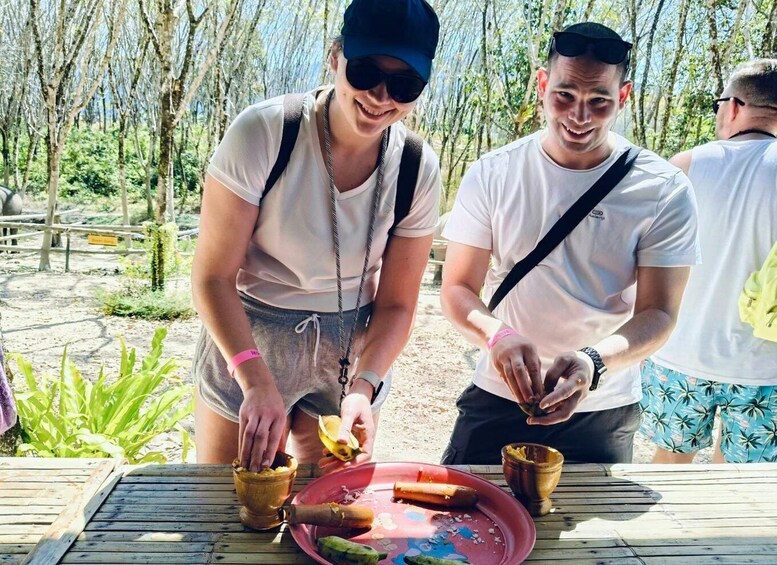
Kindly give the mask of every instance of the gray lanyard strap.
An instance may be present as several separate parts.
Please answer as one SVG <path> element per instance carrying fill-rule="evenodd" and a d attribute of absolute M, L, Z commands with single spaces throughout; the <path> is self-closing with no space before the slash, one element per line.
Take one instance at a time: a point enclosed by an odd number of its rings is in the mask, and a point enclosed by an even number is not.
<path fill-rule="evenodd" d="M 354 318 L 346 346 L 344 322 L 340 248 L 336 203 L 335 188 L 331 143 L 329 112 L 330 103 L 334 93 L 334 89 L 328 93 L 324 106 L 324 140 L 329 186 L 331 209 L 331 217 L 336 265 L 336 275 L 338 299 L 338 321 L 339 343 L 342 356 L 339 361 L 340 367 L 338 382 L 342 386 L 340 404 L 345 397 L 348 378 L 349 360 L 356 327 L 358 320 L 362 294 L 368 266 L 378 208 L 383 188 L 384 158 L 387 146 L 388 136 L 388 128 L 383 131 L 377 167 L 378 171 L 369 223 L 364 262 L 360 280 L 355 309 Z"/>

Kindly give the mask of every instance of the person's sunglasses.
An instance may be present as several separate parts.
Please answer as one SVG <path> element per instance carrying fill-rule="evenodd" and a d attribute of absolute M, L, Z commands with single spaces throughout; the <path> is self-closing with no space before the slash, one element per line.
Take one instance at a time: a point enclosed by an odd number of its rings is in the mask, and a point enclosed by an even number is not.
<path fill-rule="evenodd" d="M 573 32 L 554 32 L 550 47 L 550 53 L 556 52 L 565 57 L 576 57 L 587 53 L 590 45 L 592 53 L 596 59 L 604 63 L 616 65 L 625 61 L 628 67 L 628 56 L 633 44 L 618 39 L 592 38 Z"/>
<path fill-rule="evenodd" d="M 727 96 L 729 97 L 724 97 L 716 99 L 712 101 L 712 108 L 714 113 L 717 114 L 719 110 L 721 103 L 727 101 L 732 100 L 738 105 L 744 106 L 745 102 L 738 98 L 734 96 Z"/>
<path fill-rule="evenodd" d="M 367 58 L 347 60 L 346 71 L 346 77 L 350 85 L 357 90 L 369 90 L 377 86 L 381 83 L 385 83 L 388 95 L 398 103 L 408 103 L 418 99 L 427 83 L 418 76 L 410 73 L 385 73 L 371 60 Z"/>

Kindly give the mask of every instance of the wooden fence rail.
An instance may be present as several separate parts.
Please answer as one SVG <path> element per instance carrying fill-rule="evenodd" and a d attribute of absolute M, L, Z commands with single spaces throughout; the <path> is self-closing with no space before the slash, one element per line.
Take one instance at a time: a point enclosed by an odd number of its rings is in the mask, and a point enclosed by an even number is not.
<path fill-rule="evenodd" d="M 23 239 L 38 236 L 39 234 L 35 232 L 31 232 L 33 233 L 28 233 L 9 235 L 4 236 L 0 237 L 0 242 L 4 242 L 6 241 Z"/>
<path fill-rule="evenodd" d="M 0 228 L 12 228 L 37 231 L 43 231 L 50 230 L 56 232 L 62 232 L 69 231 L 73 233 L 95 233 L 114 234 L 119 236 L 132 235 L 136 233 L 142 233 L 145 229 L 141 226 L 118 225 L 114 226 L 90 226 L 82 224 L 54 224 L 47 226 L 43 224 L 20 222 L 0 221 Z"/>
<path fill-rule="evenodd" d="M 0 215 L 0 221 L 16 221 L 38 219 L 45 219 L 47 215 L 44 211 L 43 213 L 33 213 L 5 216 Z M 75 213 L 81 211 L 78 209 L 71 209 L 56 212 L 54 216 L 56 220 L 56 218 L 67 215 Z"/>

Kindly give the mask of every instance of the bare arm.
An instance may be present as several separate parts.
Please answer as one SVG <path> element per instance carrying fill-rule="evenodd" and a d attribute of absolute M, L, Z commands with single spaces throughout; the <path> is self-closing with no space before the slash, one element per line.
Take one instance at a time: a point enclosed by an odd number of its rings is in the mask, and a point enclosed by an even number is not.
<path fill-rule="evenodd" d="M 634 316 L 613 334 L 593 346 L 601 354 L 605 366 L 615 371 L 638 363 L 656 351 L 666 342 L 675 326 L 683 293 L 690 273 L 690 267 L 639 267 L 637 275 L 637 293 Z"/>
<path fill-rule="evenodd" d="M 427 264 L 432 241 L 432 234 L 423 237 L 413 238 L 394 236 L 390 238 L 384 256 L 378 288 L 373 309 L 372 318 L 367 333 L 365 346 L 359 362 L 359 368 L 384 375 L 407 343 L 411 334 L 416 311 L 421 280 Z"/>
<path fill-rule="evenodd" d="M 633 317 L 615 332 L 592 346 L 599 352 L 609 372 L 614 372 L 640 362 L 664 344 L 675 326 L 682 297 L 691 267 L 639 267 L 637 274 L 637 295 Z M 570 352 L 559 356 L 546 374 L 545 384 L 546 390 L 551 391 L 541 402 L 540 407 L 555 410 L 546 417 L 534 419 L 533 423 L 551 424 L 569 419 L 581 400 L 587 395 L 593 374 L 593 362 L 584 353 Z"/>
<path fill-rule="evenodd" d="M 243 262 L 259 211 L 258 207 L 247 203 L 210 175 L 206 175 L 200 220 L 200 230 L 192 270 L 192 292 L 195 306 L 205 326 L 225 359 L 229 360 L 239 352 L 256 347 L 246 315 L 236 290 L 236 276 Z M 243 467 L 254 469 L 270 464 L 277 448 L 285 423 L 285 409 L 267 366 L 261 358 L 243 362 L 235 371 L 235 377 L 243 392 L 245 400 L 241 408 L 239 453 Z"/>
<path fill-rule="evenodd" d="M 198 313 L 222 354 L 227 360 L 241 351 L 255 347 L 247 319 L 236 290 L 236 276 L 243 261 L 258 214 L 258 208 L 244 201 L 211 176 L 206 174 L 200 221 L 200 230 L 192 270 L 193 300 Z M 242 364 L 235 373 L 241 386 L 249 386 L 252 375 L 246 370 L 250 364 L 258 366 L 258 361 L 254 360 Z"/>
<path fill-rule="evenodd" d="M 499 320 L 493 316 L 481 299 L 480 294 L 489 265 L 490 250 L 453 242 L 448 242 L 441 292 L 441 304 L 443 313 L 468 341 L 480 348 L 485 348 L 488 340 L 498 331 L 506 326 Z"/>
<path fill-rule="evenodd" d="M 423 237 L 411 238 L 396 236 L 391 237 L 384 254 L 379 283 L 364 347 L 359 360 L 358 371 L 372 371 L 383 377 L 406 344 L 411 334 L 416 311 L 421 280 L 427 263 L 432 241 L 432 234 Z M 359 379 L 354 382 L 342 404 L 341 412 L 342 422 L 339 440 L 344 443 L 352 429 L 359 437 L 364 453 L 356 458 L 355 463 L 366 462 L 371 456 L 375 435 L 375 428 L 371 410 L 372 386 L 366 381 Z M 328 473 L 344 465 L 332 457 L 321 459 L 321 465 Z"/>
<path fill-rule="evenodd" d="M 470 342 L 481 348 L 486 348 L 488 342 L 495 333 L 509 327 L 494 316 L 480 298 L 480 293 L 489 264 L 490 250 L 449 242 L 444 267 L 441 300 L 443 313 Z M 518 402 L 529 403 L 541 392 L 540 363 L 536 348 L 527 338 L 517 335 L 510 335 L 498 341 L 490 351 L 492 362 L 509 387 Z"/>

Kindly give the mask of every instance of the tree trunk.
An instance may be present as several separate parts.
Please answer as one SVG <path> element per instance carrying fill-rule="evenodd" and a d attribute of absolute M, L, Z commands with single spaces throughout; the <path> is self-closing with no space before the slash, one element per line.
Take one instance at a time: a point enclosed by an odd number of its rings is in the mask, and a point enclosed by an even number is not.
<path fill-rule="evenodd" d="M 750 0 L 740 0 L 736 15 L 728 33 L 728 37 L 725 41 L 720 53 L 721 59 L 721 69 L 726 71 L 729 67 L 731 58 L 731 53 L 736 40 L 743 38 L 745 35 L 742 29 L 742 21 Z"/>
<path fill-rule="evenodd" d="M 184 150 L 189 144 L 188 128 L 184 125 L 184 130 L 181 134 L 178 142 L 174 143 L 173 152 L 175 156 L 173 163 L 173 178 L 179 178 L 179 187 L 180 209 L 185 209 L 188 193 L 188 181 L 183 161 L 183 154 Z M 179 171 L 178 170 L 179 177 L 175 176 L 175 164 L 177 163 Z"/>
<path fill-rule="evenodd" d="M 47 139 L 48 190 L 48 196 L 44 236 L 40 254 L 39 271 L 51 271 L 50 258 L 50 251 L 53 239 L 53 233 L 50 228 L 54 223 L 58 197 L 58 179 L 60 170 L 62 151 L 64 147 L 58 146 L 56 142 L 51 139 L 51 133 Z"/>
<path fill-rule="evenodd" d="M 486 0 L 482 6 L 481 21 L 481 43 L 482 77 L 484 82 L 483 86 L 485 90 L 485 103 L 482 110 L 477 144 L 476 157 L 479 158 L 482 153 L 482 139 L 485 131 L 486 143 L 486 152 L 490 151 L 492 146 L 490 121 L 491 117 L 491 76 L 490 63 L 488 55 L 488 32 L 489 28 L 487 15 L 488 11 L 489 1 Z"/>
<path fill-rule="evenodd" d="M 29 143 L 27 152 L 25 158 L 24 173 L 21 180 L 18 184 L 18 190 L 20 195 L 24 197 L 29 181 L 31 164 L 36 154 L 39 142 L 40 142 L 40 135 L 30 130 L 28 134 L 29 138 Z"/>
<path fill-rule="evenodd" d="M 588 0 L 584 13 L 584 15 L 582 21 L 590 21 L 594 6 L 594 0 Z"/>
<path fill-rule="evenodd" d="M 19 168 L 20 156 L 20 133 L 18 128 L 14 134 L 12 145 L 13 149 L 12 151 L 13 155 L 13 172 L 14 170 L 13 178 L 14 186 L 13 186 L 16 191 L 20 191 L 20 184 L 19 180 L 20 172 Z"/>
<path fill-rule="evenodd" d="M 680 15 L 676 45 L 673 59 L 670 70 L 667 88 L 667 94 L 661 124 L 657 131 L 659 138 L 656 147 L 656 151 L 659 155 L 664 153 L 669 127 L 669 121 L 673 111 L 674 93 L 675 86 L 680 64 L 685 51 L 684 47 L 686 23 L 690 4 L 690 0 L 682 0 L 680 8 Z"/>
<path fill-rule="evenodd" d="M 126 151 L 125 147 L 126 137 L 126 115 L 120 111 L 119 118 L 118 143 L 118 172 L 121 197 L 122 216 L 124 225 L 129 225 L 129 221 L 128 198 L 126 180 Z M 132 243 L 132 236 L 126 236 L 125 241 L 126 248 L 130 250 Z"/>
<path fill-rule="evenodd" d="M 9 173 L 10 165 L 10 151 L 8 145 L 8 137 L 6 132 L 4 129 L 0 131 L 0 136 L 2 136 L 2 149 L 3 165 L 3 169 L 4 187 L 10 187 L 10 177 Z"/>
<path fill-rule="evenodd" d="M 146 218 L 151 219 L 155 217 L 151 184 L 153 173 L 155 166 L 155 149 L 157 142 L 157 130 L 155 125 L 151 130 L 150 133 L 148 149 L 148 155 L 146 161 L 144 186 L 147 208 Z"/>
<path fill-rule="evenodd" d="M 104 135 L 107 131 L 107 105 L 105 91 L 106 90 L 104 84 L 100 88 L 101 99 L 102 127 L 102 132 Z"/>
<path fill-rule="evenodd" d="M 325 82 L 329 67 L 328 55 L 330 43 L 328 24 L 329 26 L 330 6 L 330 0 L 324 0 L 323 19 L 323 43 L 322 47 L 323 53 L 323 61 L 319 83 L 322 84 Z"/>
<path fill-rule="evenodd" d="M 159 141 L 158 181 L 156 199 L 157 203 L 156 216 L 157 223 L 161 225 L 165 222 L 168 213 L 167 206 L 174 204 L 168 201 L 168 193 L 171 183 L 170 172 L 172 157 L 172 146 L 175 130 L 171 105 L 171 93 L 167 91 L 162 93 L 161 99 L 160 116 Z"/>
<path fill-rule="evenodd" d="M 765 58 L 772 57 L 777 57 L 777 2 L 772 2 L 770 11 L 764 34 L 764 39 L 760 56 Z"/>
<path fill-rule="evenodd" d="M 722 64 L 716 17 L 716 0 L 706 0 L 706 13 L 709 27 L 710 37 L 710 48 L 712 55 L 712 66 L 716 88 L 716 94 L 718 95 L 723 92 L 724 86 Z"/>
<path fill-rule="evenodd" d="M 645 113 L 645 100 L 648 90 L 648 81 L 651 64 L 651 59 L 655 35 L 664 4 L 664 0 L 659 0 L 653 19 L 647 41 L 647 48 L 644 60 L 644 66 L 639 96 L 636 116 L 639 123 L 639 134 L 636 140 L 637 144 L 646 148 L 647 137 L 646 133 L 647 125 L 647 119 Z"/>
<path fill-rule="evenodd" d="M 626 0 L 626 8 L 630 32 L 633 44 L 630 55 L 630 60 L 636 62 L 640 54 L 640 40 L 637 34 L 637 14 L 638 8 L 635 0 Z M 636 89 L 632 88 L 629 94 L 632 112 L 634 117 L 632 128 L 632 135 L 635 140 L 640 140 L 639 123 L 637 112 Z M 635 84 L 637 64 L 631 63 L 629 71 L 629 79 L 632 84 Z"/>

